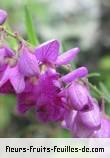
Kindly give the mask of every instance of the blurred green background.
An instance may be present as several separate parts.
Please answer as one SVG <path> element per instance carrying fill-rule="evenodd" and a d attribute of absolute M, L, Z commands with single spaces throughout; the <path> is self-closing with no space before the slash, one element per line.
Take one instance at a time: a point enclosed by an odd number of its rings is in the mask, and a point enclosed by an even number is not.
<path fill-rule="evenodd" d="M 35 30 L 35 34 L 38 38 L 41 43 L 47 40 L 55 38 L 59 39 L 62 43 L 64 51 L 74 47 L 80 47 L 81 51 L 72 64 L 73 68 L 77 66 L 87 66 L 90 72 L 92 73 L 89 79 L 94 85 L 96 85 L 105 98 L 106 111 L 110 116 L 110 81 L 109 77 L 110 69 L 110 1 L 108 0 L 46 0 L 4 0 L 2 1 L 0 0 L 0 8 L 4 9 L 9 13 L 8 21 L 8 25 L 13 29 L 11 30 L 19 32 L 27 41 L 29 34 L 29 28 L 26 23 L 26 14 L 26 5 L 28 8 L 29 12 L 32 16 L 33 26 Z M 6 96 L 0 95 L 0 137 L 71 137 L 68 131 L 61 129 L 59 124 L 42 124 L 36 121 L 32 113 L 27 116 L 22 117 L 17 115 L 15 111 L 16 99 L 14 96 Z M 99 98 L 96 89 L 96 93 L 92 92 L 95 97 Z"/>

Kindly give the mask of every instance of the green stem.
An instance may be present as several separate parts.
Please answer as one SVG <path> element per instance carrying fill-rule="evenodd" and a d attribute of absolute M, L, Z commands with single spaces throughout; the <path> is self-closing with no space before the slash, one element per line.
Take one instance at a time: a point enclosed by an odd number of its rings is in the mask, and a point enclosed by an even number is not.
<path fill-rule="evenodd" d="M 5 31 L 7 35 L 13 38 L 14 38 L 19 42 L 21 42 L 25 39 L 21 39 L 23 38 L 18 35 L 18 34 L 10 32 L 6 29 L 3 31 Z"/>
<path fill-rule="evenodd" d="M 23 42 L 32 47 L 33 49 L 33 45 L 27 41 L 24 40 L 19 34 L 11 32 L 5 28 L 3 27 L 1 27 L 0 30 L 1 32 L 5 32 L 7 35 L 17 40 L 17 42 L 21 43 L 22 42 Z"/>
<path fill-rule="evenodd" d="M 5 27 L 1 26 L 0 28 L 0 32 L 5 33 L 9 36 L 15 39 L 19 42 L 23 41 L 23 40 L 17 33 L 13 33 L 6 29 Z"/>

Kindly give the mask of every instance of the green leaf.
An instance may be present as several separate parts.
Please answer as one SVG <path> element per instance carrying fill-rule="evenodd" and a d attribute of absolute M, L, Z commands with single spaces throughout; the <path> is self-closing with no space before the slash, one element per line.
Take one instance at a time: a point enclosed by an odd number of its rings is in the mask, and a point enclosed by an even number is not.
<path fill-rule="evenodd" d="M 110 103 L 110 97 L 108 97 L 102 89 L 100 90 L 94 85 L 89 82 L 88 84 L 91 89 L 92 90 L 97 94 L 100 96 L 103 96 L 105 100 L 109 103 Z"/>
<path fill-rule="evenodd" d="M 100 77 L 101 76 L 100 73 L 94 73 L 96 72 L 88 74 L 87 78 L 88 76 L 88 78 L 93 77 Z"/>
<path fill-rule="evenodd" d="M 27 5 L 26 4 L 24 8 L 25 12 L 25 23 L 27 31 L 28 37 L 29 42 L 34 45 L 37 45 L 39 43 L 36 35 L 36 31 L 35 31 L 33 23 L 31 14 L 29 9 Z"/>
<path fill-rule="evenodd" d="M 110 93 L 108 89 L 106 87 L 101 81 L 99 84 L 101 90 L 108 101 L 110 102 Z"/>

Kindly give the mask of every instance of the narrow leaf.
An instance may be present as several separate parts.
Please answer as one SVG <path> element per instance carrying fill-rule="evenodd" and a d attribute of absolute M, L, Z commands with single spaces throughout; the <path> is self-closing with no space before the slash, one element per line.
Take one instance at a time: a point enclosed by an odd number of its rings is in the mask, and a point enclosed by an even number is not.
<path fill-rule="evenodd" d="M 103 91 L 103 92 L 107 99 L 108 98 L 110 101 L 110 93 L 108 89 L 106 87 L 102 82 L 99 83 L 101 91 Z"/>
<path fill-rule="evenodd" d="M 110 98 L 107 96 L 106 95 L 102 90 L 100 90 L 94 85 L 89 82 L 88 83 L 88 84 L 91 89 L 92 90 L 97 94 L 100 96 L 103 96 L 108 103 L 110 103 Z"/>
<path fill-rule="evenodd" d="M 88 78 L 93 77 L 100 77 L 101 76 L 100 73 L 94 73 L 96 72 L 88 74 L 87 78 L 88 76 Z"/>
<path fill-rule="evenodd" d="M 28 37 L 29 42 L 34 45 L 37 45 L 38 43 L 38 41 L 34 27 L 31 14 L 29 9 L 27 5 L 26 4 L 24 8 L 25 12 L 25 23 L 27 31 Z"/>

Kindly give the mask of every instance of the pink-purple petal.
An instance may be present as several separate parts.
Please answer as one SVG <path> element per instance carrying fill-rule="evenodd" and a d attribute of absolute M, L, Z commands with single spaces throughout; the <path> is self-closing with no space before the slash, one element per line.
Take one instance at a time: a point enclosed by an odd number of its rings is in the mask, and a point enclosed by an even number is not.
<path fill-rule="evenodd" d="M 73 110 L 66 112 L 64 116 L 65 126 L 67 129 L 72 129 L 72 127 L 75 122 L 75 118 L 77 114 L 77 111 Z M 63 121 L 63 123 L 64 123 L 64 122 Z"/>
<path fill-rule="evenodd" d="M 69 101 L 68 103 L 70 106 L 72 108 L 79 111 L 80 110 L 82 110 L 86 108 L 87 109 L 91 108 L 91 104 L 89 102 L 89 98 L 91 97 L 88 89 L 85 85 L 79 82 L 75 81 L 70 85 L 72 86 L 68 87 L 67 91 L 68 101 Z"/>
<path fill-rule="evenodd" d="M 11 68 L 8 66 L 3 75 L 0 81 L 0 87 L 1 87 L 9 80 L 11 83 L 16 92 L 19 93 L 23 91 L 25 87 L 24 76 L 21 74 L 20 73 L 17 66 L 12 68 Z"/>
<path fill-rule="evenodd" d="M 58 56 L 59 50 L 59 42 L 56 40 L 53 40 L 46 42 L 42 44 L 38 47 L 35 49 L 35 53 L 38 60 L 44 63 L 51 63 L 55 62 Z"/>
<path fill-rule="evenodd" d="M 79 48 L 75 48 L 70 50 L 66 52 L 65 52 L 59 56 L 58 57 L 56 61 L 56 65 L 58 66 L 67 64 L 73 60 L 76 55 L 77 55 L 80 50 Z"/>
<path fill-rule="evenodd" d="M 19 71 L 25 76 L 29 76 L 38 75 L 39 73 L 38 61 L 37 60 L 35 56 L 35 55 L 30 52 L 29 52 L 28 48 L 25 47 L 23 48 L 22 49 L 18 63 L 19 67 Z"/>
<path fill-rule="evenodd" d="M 110 120 L 107 116 L 103 116 L 102 114 L 101 119 L 101 127 L 98 131 L 97 129 L 92 136 L 92 137 L 99 138 L 110 138 Z"/>
<path fill-rule="evenodd" d="M 0 48 L 0 66 L 3 66 L 3 64 L 7 64 L 5 62 L 5 60 L 7 57 L 11 57 L 15 54 L 14 53 L 8 46 L 4 45 L 4 46 Z"/>
<path fill-rule="evenodd" d="M 6 20 L 8 15 L 6 11 L 1 9 L 0 10 L 0 25 L 4 24 L 4 23 Z"/>
<path fill-rule="evenodd" d="M 4 48 L 7 56 L 10 57 L 14 56 L 15 54 L 13 50 L 6 45 L 4 45 Z"/>
<path fill-rule="evenodd" d="M 18 66 L 15 67 L 10 69 L 9 79 L 16 92 L 16 93 L 20 93 L 23 92 L 24 88 L 25 88 L 25 84 L 24 77 L 19 71 Z"/>
<path fill-rule="evenodd" d="M 87 128 L 95 129 L 99 129 L 101 124 L 101 119 L 100 110 L 97 104 L 94 102 L 93 104 L 93 108 L 91 110 L 85 111 L 79 111 L 78 113 L 78 117 L 80 117 L 80 119 L 85 126 L 87 126 Z"/>
<path fill-rule="evenodd" d="M 0 87 L 4 85 L 2 84 L 4 84 L 8 81 L 11 70 L 9 66 L 8 66 L 2 75 L 0 82 Z"/>
<path fill-rule="evenodd" d="M 82 123 L 77 116 L 75 122 L 73 125 L 72 130 L 71 128 L 71 132 L 73 136 L 73 137 L 78 138 L 87 138 L 91 137 L 92 133 L 93 135 L 94 130 L 89 128 L 88 128 L 82 124 Z"/>
<path fill-rule="evenodd" d="M 62 81 L 66 83 L 67 83 L 71 82 L 79 78 L 85 77 L 88 73 L 88 71 L 86 67 L 81 67 L 71 72 L 66 75 L 65 74 L 62 78 L 61 76 L 61 81 Z"/>

